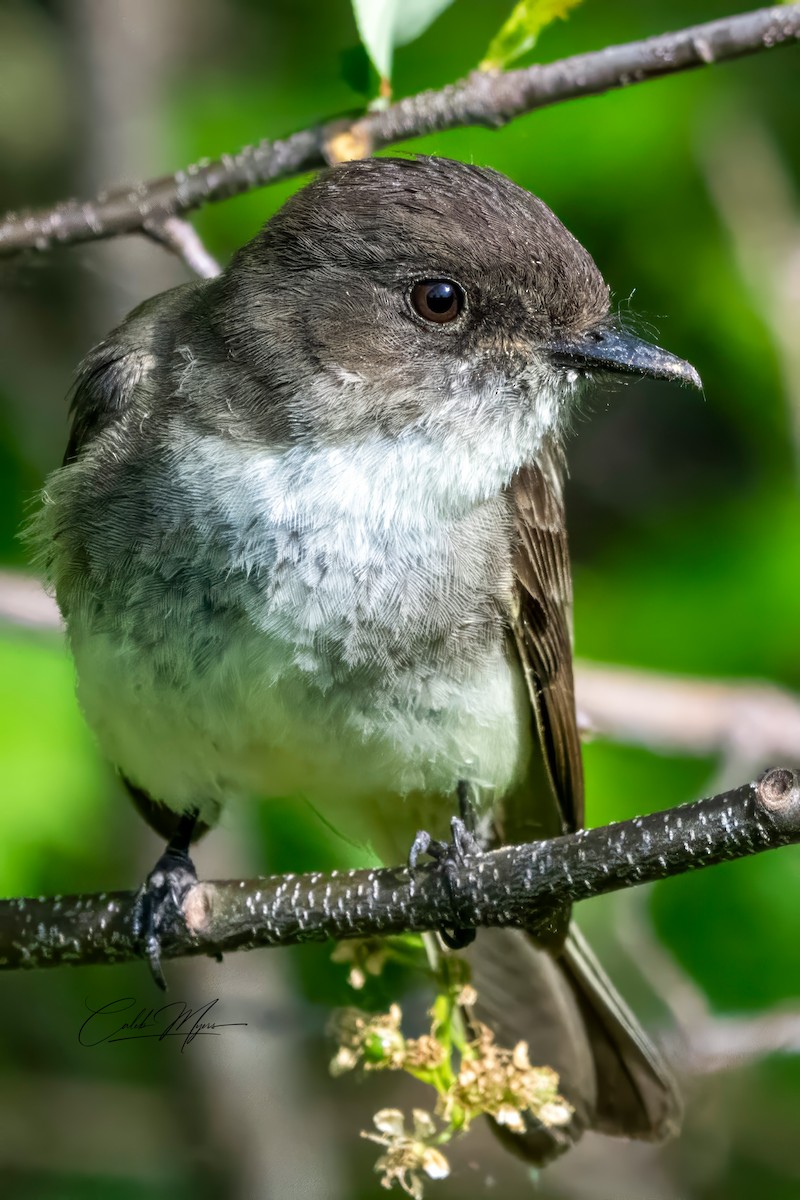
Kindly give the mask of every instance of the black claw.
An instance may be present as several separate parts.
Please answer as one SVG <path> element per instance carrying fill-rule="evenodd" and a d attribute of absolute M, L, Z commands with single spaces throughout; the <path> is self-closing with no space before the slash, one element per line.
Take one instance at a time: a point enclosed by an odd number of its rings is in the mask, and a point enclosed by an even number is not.
<path fill-rule="evenodd" d="M 134 932 L 149 963 L 154 980 L 160 989 L 166 990 L 166 982 L 161 965 L 161 935 L 170 928 L 176 920 L 182 920 L 183 902 L 188 892 L 197 881 L 197 874 L 189 853 L 192 834 L 198 815 L 194 812 L 183 816 L 172 839 L 148 876 L 136 899 L 133 920 Z"/>
<path fill-rule="evenodd" d="M 473 831 L 463 819 L 454 816 L 451 820 L 451 841 L 448 845 L 454 860 L 459 863 L 463 863 L 465 859 L 481 855 L 483 850 Z"/>
<path fill-rule="evenodd" d="M 408 866 L 411 871 L 416 870 L 420 856 L 426 854 L 438 862 L 443 861 L 449 849 L 448 843 L 433 839 L 427 831 L 422 830 L 417 832 L 408 855 Z"/>
<path fill-rule="evenodd" d="M 425 854 L 434 859 L 444 873 L 449 884 L 453 870 L 464 863 L 467 858 L 483 854 L 482 849 L 474 834 L 474 809 L 466 781 L 459 781 L 457 792 L 461 816 L 451 818 L 451 841 L 444 842 L 433 839 L 427 831 L 419 831 L 414 838 L 408 857 L 409 870 L 413 871 L 417 868 L 420 857 Z M 441 939 L 448 948 L 456 950 L 462 949 L 475 940 L 476 932 L 474 928 L 459 928 L 451 929 L 441 928 L 439 932 Z"/>
<path fill-rule="evenodd" d="M 443 927 L 438 932 L 442 941 L 449 949 L 456 950 L 462 950 L 472 943 L 476 937 L 476 932 L 475 928 L 460 928 L 449 930 Z"/>

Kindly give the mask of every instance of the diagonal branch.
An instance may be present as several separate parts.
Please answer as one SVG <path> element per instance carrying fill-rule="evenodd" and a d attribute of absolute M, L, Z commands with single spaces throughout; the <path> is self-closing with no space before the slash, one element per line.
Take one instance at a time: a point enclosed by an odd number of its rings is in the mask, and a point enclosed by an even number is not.
<path fill-rule="evenodd" d="M 725 61 L 800 41 L 800 3 L 735 15 L 675 32 L 504 73 L 477 71 L 458 83 L 403 99 L 383 111 L 369 113 L 351 122 L 334 121 L 272 141 L 266 141 L 210 162 L 204 161 L 173 175 L 108 191 L 89 201 L 67 201 L 40 212 L 10 214 L 0 221 L 0 256 L 10 256 L 25 249 L 48 250 L 58 244 L 71 244 L 139 231 L 197 208 L 346 157 L 360 157 L 407 139 L 471 125 L 498 127 L 525 113 L 575 97 L 592 95 L 682 71 Z"/>
<path fill-rule="evenodd" d="M 180 258 L 191 272 L 202 278 L 212 278 L 221 274 L 222 268 L 206 248 L 198 233 L 190 223 L 177 216 L 168 216 L 145 222 L 142 227 L 144 233 L 154 241 L 162 245 Z"/>
<path fill-rule="evenodd" d="M 478 926 L 518 926 L 535 929 L 565 904 L 800 841 L 800 773 L 780 768 L 768 772 L 760 781 L 664 812 L 528 845 L 511 846 L 453 863 L 447 871 L 433 865 L 414 870 L 395 868 L 196 884 L 186 896 L 182 913 L 163 934 L 163 957 L 210 954 L 306 941 Z M 130 961 L 139 956 L 131 921 L 135 894 L 121 893 L 0 901 L 0 969 Z"/>
<path fill-rule="evenodd" d="M 725 757 L 750 764 L 741 773 L 764 770 L 772 761 L 794 760 L 800 751 L 800 697 L 776 685 L 758 680 L 726 680 L 663 674 L 650 670 L 578 660 L 575 664 L 576 699 L 580 721 L 590 734 L 619 743 L 644 746 L 656 752 Z"/>

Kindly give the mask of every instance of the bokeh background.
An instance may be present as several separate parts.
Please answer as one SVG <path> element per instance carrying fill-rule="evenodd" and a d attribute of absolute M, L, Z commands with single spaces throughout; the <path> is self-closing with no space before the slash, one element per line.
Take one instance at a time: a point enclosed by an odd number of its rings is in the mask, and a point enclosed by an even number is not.
<path fill-rule="evenodd" d="M 792 48 L 533 113 L 496 133 L 470 128 L 405 146 L 493 165 L 544 198 L 595 256 L 628 320 L 698 366 L 706 396 L 643 382 L 598 397 L 580 420 L 572 446 L 568 502 L 575 571 L 577 652 L 582 658 L 700 679 L 767 681 L 800 692 L 800 499 L 800 141 L 797 137 L 798 50 Z M 354 999 L 326 946 L 170 965 L 173 995 L 195 1005 L 219 996 L 223 1018 L 249 1026 L 190 1046 L 138 1042 L 87 1048 L 77 1042 L 86 1004 L 131 995 L 145 1005 L 158 1002 L 143 968 L 78 969 L 5 976 L 0 985 L 0 1188 L 13 1200 L 123 1200 L 218 1197 L 343 1200 L 379 1195 L 372 1147 L 357 1137 L 377 1108 L 426 1099 L 393 1077 L 329 1080 L 325 1025 L 332 1007 Z M 579 916 L 621 986 L 668 1048 L 684 1079 L 688 1109 L 683 1137 L 660 1150 L 591 1138 L 536 1181 L 477 1128 L 453 1157 L 454 1175 L 427 1193 L 445 1200 L 496 1195 L 629 1200 L 791 1200 L 800 1195 L 800 1003 L 799 852 L 794 848 L 667 882 L 645 893 L 591 902 Z M 345 0 L 6 0 L 0 9 L 0 209 L 35 206 L 173 169 L 360 107 L 356 28 Z M 136 886 L 160 850 L 94 748 L 73 696 L 73 671 L 59 634 L 8 618 L 0 624 L 0 894 L 21 895 Z M 0 563 L 7 572 L 29 570 L 19 534 L 46 473 L 60 461 L 67 433 L 65 396 L 75 364 L 134 304 L 187 277 L 181 263 L 138 237 L 0 262 Z M 672 805 L 751 776 L 763 766 L 773 720 L 761 694 L 745 690 L 730 728 L 706 757 L 595 740 L 586 746 L 590 823 Z M 196 856 L 200 872 L 212 876 L 341 865 L 348 854 L 290 805 L 232 814 Z M 544 34 L 535 53 L 543 60 L 665 31 L 742 8 L 733 0 L 591 1 Z M 509 10 L 508 0 L 458 0 L 421 39 L 396 53 L 396 94 L 444 84 L 472 70 Z M 304 181 L 300 178 L 206 209 L 195 220 L 212 251 L 224 260 Z"/>

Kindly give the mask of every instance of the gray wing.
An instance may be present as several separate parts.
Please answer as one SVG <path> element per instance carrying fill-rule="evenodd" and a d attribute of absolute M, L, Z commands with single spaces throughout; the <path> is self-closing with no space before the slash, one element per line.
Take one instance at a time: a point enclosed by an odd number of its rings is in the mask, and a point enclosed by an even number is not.
<path fill-rule="evenodd" d="M 514 554 L 515 600 L 508 619 L 513 637 L 512 651 L 518 658 L 526 680 L 536 741 L 541 749 L 541 763 L 533 765 L 525 796 L 509 807 L 502 832 L 505 840 L 520 841 L 530 834 L 533 822 L 539 827 L 538 837 L 551 836 L 578 828 L 583 824 L 584 788 L 580 740 L 576 720 L 572 660 L 571 611 L 572 589 L 563 501 L 563 460 L 557 448 L 549 448 L 538 465 L 525 466 L 516 474 L 510 489 L 516 529 Z"/>
<path fill-rule="evenodd" d="M 72 418 L 70 435 L 63 462 L 64 467 L 74 461 L 86 444 L 124 415 L 132 403 L 136 388 L 146 377 L 151 356 L 147 348 L 125 344 L 113 337 L 94 348 L 82 363 L 72 390 L 70 410 Z"/>
<path fill-rule="evenodd" d="M 151 391 L 155 357 L 152 345 L 154 323 L 143 306 L 88 354 L 78 370 L 70 396 L 71 430 L 61 469 L 52 473 L 45 484 L 44 502 L 27 531 L 39 566 L 55 590 L 63 615 L 67 615 L 75 599 L 91 591 L 91 575 L 100 532 L 106 533 L 113 514 L 115 526 L 128 521 L 117 541 L 129 540 L 131 531 L 138 528 L 134 489 L 118 486 L 137 450 L 138 430 L 137 408 Z M 119 514 L 109 503 L 114 490 L 128 494 Z M 118 431 L 121 426 L 133 426 L 130 438 L 121 437 Z"/>
<path fill-rule="evenodd" d="M 178 287 L 149 299 L 132 311 L 106 339 L 90 351 L 80 366 L 71 394 L 72 426 L 63 466 L 73 462 L 90 443 L 106 430 L 123 421 L 144 393 L 158 392 L 165 399 L 174 386 L 173 371 L 178 360 L 174 349 L 180 340 L 190 342 L 189 334 L 184 332 L 184 313 L 201 298 L 205 281 L 195 281 Z M 137 440 L 134 428 L 131 439 Z"/>
<path fill-rule="evenodd" d="M 502 1046 L 528 1043 L 532 1061 L 546 1063 L 558 1071 L 560 1088 L 575 1110 L 569 1126 L 553 1130 L 528 1121 L 524 1132 L 511 1134 L 501 1126 L 493 1127 L 507 1148 L 540 1166 L 568 1148 L 586 1128 L 651 1141 L 668 1137 L 680 1127 L 681 1097 L 666 1065 L 606 976 L 571 920 L 569 910 L 563 910 L 533 936 L 517 929 L 483 929 L 468 953 L 479 1004 L 464 1016 L 468 1023 L 476 1017 L 490 1026 Z M 580 824 L 584 808 L 580 748 L 574 710 L 569 629 L 570 583 L 558 477 L 527 468 L 517 481 L 519 546 L 517 551 L 518 607 L 511 617 L 514 643 L 528 683 L 534 724 L 543 753 L 534 759 L 527 779 L 505 807 L 498 831 L 504 840 L 517 842 L 551 835 Z"/>
<path fill-rule="evenodd" d="M 506 1146 L 539 1166 L 567 1148 L 588 1127 L 610 1134 L 656 1141 L 670 1135 L 680 1125 L 681 1101 L 669 1071 L 595 960 L 566 911 L 555 914 L 549 927 L 532 937 L 517 929 L 481 930 L 469 956 L 479 1000 L 475 1013 L 493 1029 L 502 1045 L 514 1045 L 519 1039 L 529 1044 L 532 1060 L 548 1063 L 558 1071 L 561 1089 L 574 1108 L 573 1120 L 563 1129 L 549 1130 L 531 1121 L 523 1134 L 510 1134 L 501 1126 L 494 1127 Z M 503 840 L 517 842 L 550 836 L 579 827 L 583 820 L 583 774 L 574 700 L 571 634 L 571 583 L 562 493 L 563 462 L 559 451 L 551 448 L 537 465 L 523 468 L 510 487 L 517 534 L 514 553 L 515 599 L 510 613 L 511 647 L 523 670 L 531 703 L 531 720 L 541 755 L 534 755 L 526 780 L 504 804 L 497 831 Z"/>

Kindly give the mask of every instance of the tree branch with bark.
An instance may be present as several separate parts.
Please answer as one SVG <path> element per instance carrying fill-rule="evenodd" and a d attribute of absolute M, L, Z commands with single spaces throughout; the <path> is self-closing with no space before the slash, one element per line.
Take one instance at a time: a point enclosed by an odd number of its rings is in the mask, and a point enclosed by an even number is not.
<path fill-rule="evenodd" d="M 410 870 L 405 867 L 197 883 L 188 891 L 181 910 L 162 934 L 162 957 L 173 958 L 316 941 L 479 926 L 513 926 L 536 930 L 567 904 L 800 842 L 800 772 L 775 767 L 756 782 L 672 809 L 548 840 L 459 857 Z M 0 901 L 0 970 L 125 962 L 142 956 L 134 925 L 135 891 L 80 896 L 15 899 Z"/>
<path fill-rule="evenodd" d="M 332 120 L 279 139 L 265 141 L 212 161 L 202 161 L 169 176 L 108 190 L 87 201 L 68 200 L 42 211 L 11 214 L 0 220 L 0 257 L 138 232 L 151 236 L 186 256 L 187 231 L 163 226 L 165 221 L 198 208 L 343 159 L 360 157 L 409 139 L 472 125 L 499 127 L 524 114 L 573 98 L 589 96 L 795 43 L 800 39 L 800 3 L 761 9 L 716 20 L 674 32 L 507 72 L 477 70 L 460 82 L 399 100 L 381 111 L 368 112 L 352 120 Z M 211 273 L 209 261 L 192 246 L 189 255 L 202 274 Z"/>

